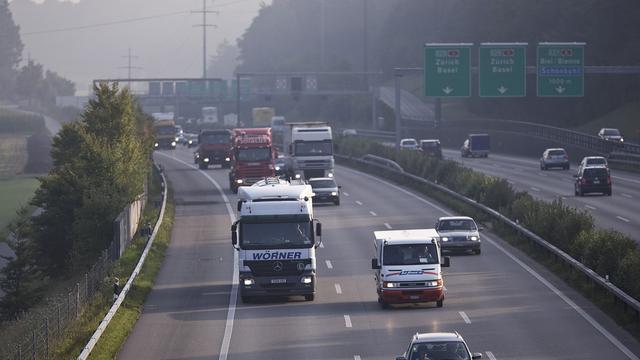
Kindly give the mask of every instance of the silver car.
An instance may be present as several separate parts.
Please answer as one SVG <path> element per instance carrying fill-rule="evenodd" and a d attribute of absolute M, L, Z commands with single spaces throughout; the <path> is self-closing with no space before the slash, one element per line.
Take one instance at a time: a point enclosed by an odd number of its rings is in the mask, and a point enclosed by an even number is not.
<path fill-rule="evenodd" d="M 557 167 L 566 170 L 570 169 L 570 164 L 568 155 L 564 148 L 551 148 L 545 150 L 542 155 L 540 159 L 540 170 L 547 170 L 550 168 Z"/>
<path fill-rule="evenodd" d="M 438 233 L 442 251 L 471 251 L 477 254 L 481 254 L 481 241 L 479 232 L 483 229 L 478 227 L 472 218 L 464 216 L 455 216 L 451 217 L 441 217 L 435 225 L 435 229 Z"/>
<path fill-rule="evenodd" d="M 460 334 L 456 332 L 452 333 L 437 333 L 417 333 L 413 336 L 410 344 L 405 352 L 402 356 L 396 357 L 396 360 L 413 360 L 436 359 L 473 360 L 482 358 L 482 353 L 471 353 L 466 343 Z"/>
<path fill-rule="evenodd" d="M 312 178 L 307 181 L 312 188 L 314 193 L 313 201 L 314 203 L 325 202 L 333 202 L 336 206 L 340 206 L 340 189 L 341 187 L 336 184 L 334 178 L 324 177 L 326 178 Z"/>

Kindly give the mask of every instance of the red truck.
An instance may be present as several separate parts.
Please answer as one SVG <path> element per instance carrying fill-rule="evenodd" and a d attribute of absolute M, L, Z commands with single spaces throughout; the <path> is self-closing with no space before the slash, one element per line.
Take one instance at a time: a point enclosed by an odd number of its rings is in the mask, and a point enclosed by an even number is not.
<path fill-rule="evenodd" d="M 236 194 L 239 186 L 251 185 L 256 182 L 266 177 L 271 177 L 275 176 L 274 160 L 276 157 L 276 152 L 272 143 L 272 133 L 270 128 L 245 128 L 233 130 L 232 165 L 229 176 L 230 189 Z"/>
<path fill-rule="evenodd" d="M 196 162 L 199 166 L 200 169 L 207 169 L 209 165 L 219 164 L 223 168 L 231 168 L 232 135 L 231 131 L 224 129 L 216 129 L 214 130 L 202 130 L 198 137 L 198 148 L 194 155 Z"/>

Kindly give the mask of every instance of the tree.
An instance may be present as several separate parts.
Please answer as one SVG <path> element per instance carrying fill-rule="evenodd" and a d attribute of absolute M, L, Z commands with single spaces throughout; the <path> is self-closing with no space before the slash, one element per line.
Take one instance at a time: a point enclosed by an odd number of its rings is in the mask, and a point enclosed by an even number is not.
<path fill-rule="evenodd" d="M 44 89 L 43 66 L 30 59 L 27 64 L 20 69 L 16 79 L 16 93 L 22 97 L 29 100 L 30 104 L 34 100 L 41 98 Z"/>
<path fill-rule="evenodd" d="M 8 0 L 0 0 L 0 97 L 6 97 L 11 94 L 16 73 L 16 67 L 21 60 L 21 56 L 23 48 L 23 44 L 20 38 L 19 32 L 19 28 L 14 21 L 9 6 Z"/>
<path fill-rule="evenodd" d="M 225 39 L 222 43 L 218 45 L 215 56 L 211 57 L 208 68 L 208 76 L 216 78 L 231 78 L 238 63 L 239 50 L 238 47 L 230 43 Z"/>
<path fill-rule="evenodd" d="M 31 238 L 30 216 L 27 208 L 23 207 L 17 212 L 18 218 L 8 226 L 9 232 L 4 241 L 13 252 L 12 256 L 0 256 L 9 262 L 0 271 L 0 288 L 6 294 L 0 301 L 0 311 L 2 319 L 11 319 L 21 312 L 25 311 L 39 300 L 41 296 L 44 282 L 43 275 L 36 261 L 34 244 Z"/>
<path fill-rule="evenodd" d="M 112 223 L 117 215 L 142 192 L 148 170 L 151 145 L 148 135 L 148 118 L 136 111 L 132 98 L 127 89 L 119 90 L 117 86 L 99 85 L 94 88 L 95 98 L 90 101 L 78 122 L 64 125 L 61 131 L 54 139 L 52 147 L 53 168 L 45 178 L 40 179 L 41 185 L 31 203 L 44 209 L 43 213 L 34 219 L 34 231 L 40 259 L 53 273 L 61 274 L 73 267 L 82 267 L 89 264 L 104 249 L 108 246 L 113 237 Z"/>

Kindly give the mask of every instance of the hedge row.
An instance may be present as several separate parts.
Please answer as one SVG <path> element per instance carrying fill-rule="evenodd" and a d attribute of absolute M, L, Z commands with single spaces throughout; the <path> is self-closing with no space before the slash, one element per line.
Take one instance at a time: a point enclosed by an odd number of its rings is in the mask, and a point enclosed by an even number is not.
<path fill-rule="evenodd" d="M 408 151 L 395 152 L 395 149 L 367 139 L 355 138 L 338 138 L 336 142 L 336 153 L 356 157 L 371 154 L 393 160 L 403 167 L 405 171 L 437 183 L 489 207 L 518 222 L 550 243 L 566 252 L 602 276 L 608 276 L 610 281 L 635 298 L 640 300 L 640 249 L 635 241 L 617 231 L 599 229 L 595 228 L 593 218 L 587 212 L 567 206 L 559 199 L 549 202 L 534 199 L 529 193 L 515 191 L 506 180 L 481 174 L 450 160 L 442 160 L 432 157 L 427 157 L 418 152 Z"/>
<path fill-rule="evenodd" d="M 0 109 L 0 133 L 34 133 L 42 131 L 45 127 L 45 122 L 42 116 L 16 112 L 5 109 Z"/>

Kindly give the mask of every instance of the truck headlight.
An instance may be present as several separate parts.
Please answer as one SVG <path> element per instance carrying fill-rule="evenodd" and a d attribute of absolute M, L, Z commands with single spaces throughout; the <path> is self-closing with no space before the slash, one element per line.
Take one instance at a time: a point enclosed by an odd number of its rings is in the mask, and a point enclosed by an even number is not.
<path fill-rule="evenodd" d="M 243 280 L 244 287 L 245 286 L 250 286 L 255 284 L 255 280 L 251 278 L 247 278 Z"/>
<path fill-rule="evenodd" d="M 447 237 L 443 237 L 442 236 L 441 241 L 445 242 L 449 241 L 449 238 Z"/>
<path fill-rule="evenodd" d="M 210 161 L 208 157 L 206 158 L 204 158 L 204 162 L 209 162 Z"/>
<path fill-rule="evenodd" d="M 296 179 L 300 179 L 301 177 L 301 175 L 300 174 L 296 174 L 295 177 Z"/>
<path fill-rule="evenodd" d="M 337 196 L 338 195 L 337 192 L 331 192 L 332 197 L 333 196 Z"/>
<path fill-rule="evenodd" d="M 331 178 L 333 177 L 333 173 L 328 173 L 328 177 Z"/>
<path fill-rule="evenodd" d="M 469 236 L 469 240 L 474 241 L 478 241 L 479 239 L 479 237 L 477 236 Z"/>
<path fill-rule="evenodd" d="M 280 166 L 275 166 L 275 170 L 278 171 L 280 170 Z"/>
<path fill-rule="evenodd" d="M 179 137 L 175 137 L 174 141 L 177 141 L 175 142 L 179 141 Z"/>
<path fill-rule="evenodd" d="M 429 281 L 425 282 L 425 286 L 428 287 L 438 287 L 443 285 L 443 283 L 442 279 L 440 279 L 433 281 Z"/>
<path fill-rule="evenodd" d="M 301 282 L 304 284 L 311 284 L 312 282 L 312 277 L 308 276 L 305 276 L 301 278 Z"/>
<path fill-rule="evenodd" d="M 624 142 L 624 138 L 620 138 L 620 142 Z"/>
<path fill-rule="evenodd" d="M 242 184 L 243 183 L 243 179 L 237 179 L 236 182 L 238 184 Z"/>
<path fill-rule="evenodd" d="M 383 282 L 383 287 L 388 288 L 395 288 L 399 287 L 399 285 L 398 283 L 390 282 Z"/>
<path fill-rule="evenodd" d="M 171 146 L 176 146 L 176 142 L 174 140 L 172 143 L 171 141 Z"/>
<path fill-rule="evenodd" d="M 157 143 L 158 142 L 154 143 L 154 147 L 158 147 L 160 145 Z"/>
<path fill-rule="evenodd" d="M 226 156 L 225 161 L 229 162 L 231 160 L 229 159 L 231 158 L 227 157 Z"/>

